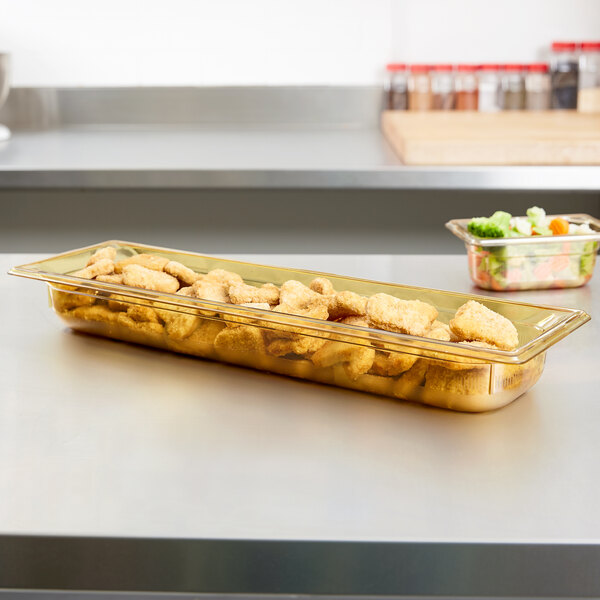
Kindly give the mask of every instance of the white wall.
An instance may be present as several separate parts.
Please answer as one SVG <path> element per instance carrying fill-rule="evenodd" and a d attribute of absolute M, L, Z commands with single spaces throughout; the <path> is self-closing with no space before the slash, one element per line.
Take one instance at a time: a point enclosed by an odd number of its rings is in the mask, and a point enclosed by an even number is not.
<path fill-rule="evenodd" d="M 553 38 L 600 38 L 600 0 L 452 0 L 37 0 L 0 0 L 0 48 L 13 54 L 13 86 L 254 85 L 312 84 L 317 85 L 358 85 L 380 83 L 384 64 L 392 59 L 419 62 L 446 61 L 532 61 Z"/>
<path fill-rule="evenodd" d="M 550 43 L 554 40 L 600 40 L 600 0 L 448 0 L 396 0 L 391 3 L 394 27 L 393 44 L 393 55 L 408 62 L 532 62 L 546 59 Z"/>

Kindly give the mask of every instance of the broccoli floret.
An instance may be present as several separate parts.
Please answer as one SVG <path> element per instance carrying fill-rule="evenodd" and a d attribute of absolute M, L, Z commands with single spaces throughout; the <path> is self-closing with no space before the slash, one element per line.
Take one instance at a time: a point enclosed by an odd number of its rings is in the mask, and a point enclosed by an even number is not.
<path fill-rule="evenodd" d="M 511 214 L 501 211 L 497 211 L 489 218 L 485 217 L 473 218 L 468 224 L 467 228 L 470 233 L 479 237 L 486 238 L 496 238 L 508 236 Z"/>

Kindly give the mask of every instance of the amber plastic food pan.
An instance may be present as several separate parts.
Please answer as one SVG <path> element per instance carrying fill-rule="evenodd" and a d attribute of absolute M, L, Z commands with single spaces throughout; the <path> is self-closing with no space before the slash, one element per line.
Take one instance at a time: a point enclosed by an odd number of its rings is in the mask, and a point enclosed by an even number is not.
<path fill-rule="evenodd" d="M 303 379 L 454 410 L 477 412 L 499 408 L 511 402 L 531 388 L 542 374 L 546 349 L 589 320 L 589 316 L 581 310 L 545 306 L 319 273 L 312 271 L 274 267 L 217 258 L 187 252 L 120 241 L 108 241 L 10 269 L 11 274 L 48 282 L 52 309 L 69 327 L 83 332 Z M 328 277 L 337 291 L 349 290 L 367 297 L 382 292 L 408 301 L 417 299 L 430 303 L 438 310 L 438 320 L 447 324 L 460 306 L 472 298 L 511 320 L 519 332 L 519 346 L 511 351 L 479 347 L 241 306 L 85 279 L 71 275 L 82 268 L 97 249 L 110 245 L 116 248 L 118 261 L 143 252 L 180 262 L 202 275 L 215 268 L 236 272 L 250 285 L 280 284 L 292 278 L 306 284 L 318 276 Z M 374 356 L 383 357 L 396 366 L 385 375 L 368 368 Z M 328 351 L 320 353 L 318 362 L 314 349 L 323 347 L 326 342 Z"/>

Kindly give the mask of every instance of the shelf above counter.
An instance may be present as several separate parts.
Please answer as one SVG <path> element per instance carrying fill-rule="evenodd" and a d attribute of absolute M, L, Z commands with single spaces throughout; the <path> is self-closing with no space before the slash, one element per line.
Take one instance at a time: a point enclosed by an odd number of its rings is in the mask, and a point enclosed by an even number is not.
<path fill-rule="evenodd" d="M 87 126 L 73 126 L 41 131 L 17 131 L 11 140 L 0 146 L 0 188 L 179 189 L 210 188 L 237 189 L 340 189 L 574 191 L 590 192 L 600 191 L 600 166 L 415 167 L 402 165 L 376 127 L 309 125 L 238 125 L 229 126 Z"/>

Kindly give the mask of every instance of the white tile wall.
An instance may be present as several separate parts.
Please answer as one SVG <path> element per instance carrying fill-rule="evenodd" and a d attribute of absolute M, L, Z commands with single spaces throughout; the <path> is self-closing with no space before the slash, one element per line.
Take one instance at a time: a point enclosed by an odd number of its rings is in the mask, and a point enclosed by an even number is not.
<path fill-rule="evenodd" d="M 498 2 L 475 0 L 293 0 L 0 0 L 0 49 L 13 54 L 13 86 L 256 85 L 358 85 L 379 83 L 383 65 L 390 60 L 427 61 L 533 60 L 552 38 L 600 38 L 600 0 L 505 0 Z"/>

